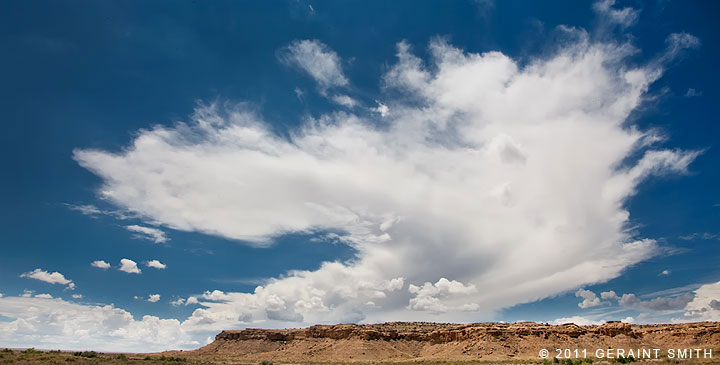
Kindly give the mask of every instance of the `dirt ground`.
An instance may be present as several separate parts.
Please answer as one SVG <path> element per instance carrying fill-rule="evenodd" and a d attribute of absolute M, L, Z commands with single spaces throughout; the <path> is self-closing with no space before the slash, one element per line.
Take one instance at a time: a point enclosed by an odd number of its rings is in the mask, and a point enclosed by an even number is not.
<path fill-rule="evenodd" d="M 229 359 L 208 359 L 164 356 L 163 355 L 99 353 L 90 351 L 81 352 L 44 351 L 32 350 L 6 350 L 0 350 L 0 364 L 116 364 L 135 364 L 139 365 L 164 364 L 209 364 L 225 365 L 234 364 L 243 365 L 247 364 L 260 365 L 307 364 L 350 364 L 354 365 L 373 364 L 412 365 L 454 365 L 487 364 L 554 364 L 550 361 L 513 360 L 503 361 L 431 361 L 403 362 L 353 362 L 349 363 L 327 362 L 314 363 L 310 362 L 301 363 L 297 362 L 245 361 L 237 361 Z M 627 363 L 618 361 L 600 361 L 593 359 L 587 359 L 583 361 L 577 360 L 570 362 L 554 362 L 558 364 L 574 365 L 589 364 L 610 364 Z M 692 361 L 679 362 L 666 360 L 660 360 L 632 362 L 636 364 L 696 364 Z"/>

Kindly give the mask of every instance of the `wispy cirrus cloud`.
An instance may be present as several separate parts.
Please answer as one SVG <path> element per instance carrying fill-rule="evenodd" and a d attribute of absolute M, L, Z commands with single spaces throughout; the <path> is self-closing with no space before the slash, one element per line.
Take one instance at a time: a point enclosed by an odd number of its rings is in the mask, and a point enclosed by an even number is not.
<path fill-rule="evenodd" d="M 349 86 L 349 81 L 345 75 L 342 68 L 342 60 L 335 51 L 319 40 L 313 39 L 306 39 L 304 40 L 295 40 L 278 52 L 278 57 L 284 64 L 296 67 L 303 71 L 313 78 L 317 84 L 320 94 L 339 105 L 349 108 L 353 108 L 359 105 L 359 101 L 352 97 L 343 93 L 335 93 L 330 95 L 329 89 L 345 87 Z M 303 91 L 296 87 L 294 90 L 299 99 L 303 99 Z"/>
<path fill-rule="evenodd" d="M 135 237 L 142 239 L 150 240 L 156 243 L 166 243 L 169 239 L 164 231 L 160 229 L 149 227 L 137 225 L 129 225 L 124 227 L 128 231 L 136 233 Z"/>
<path fill-rule="evenodd" d="M 593 5 L 593 10 L 598 14 L 603 17 L 604 20 L 624 28 L 630 27 L 636 23 L 639 17 L 640 11 L 629 7 L 625 7 L 621 9 L 618 9 L 614 7 L 616 0 L 601 0 L 595 2 Z"/>
<path fill-rule="evenodd" d="M 302 70 L 314 79 L 318 86 L 323 92 L 328 89 L 334 87 L 347 86 L 349 82 L 342 70 L 341 60 L 337 53 L 331 49 L 325 44 L 316 39 L 310 40 L 295 40 L 280 51 L 279 56 L 280 60 L 286 64 L 295 66 Z"/>

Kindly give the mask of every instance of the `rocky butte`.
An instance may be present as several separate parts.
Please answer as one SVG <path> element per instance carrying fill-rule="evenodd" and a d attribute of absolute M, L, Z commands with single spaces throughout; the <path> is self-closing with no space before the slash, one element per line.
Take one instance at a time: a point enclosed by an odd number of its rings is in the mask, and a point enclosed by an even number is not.
<path fill-rule="evenodd" d="M 601 325 L 580 326 L 573 324 L 553 325 L 530 322 L 454 324 L 419 322 L 393 322 L 381 324 L 364 324 L 315 325 L 308 328 L 272 330 L 262 329 L 226 330 L 217 335 L 214 342 L 195 351 L 172 351 L 164 354 L 215 361 L 257 362 L 262 361 L 285 362 L 367 362 L 464 361 L 543 360 L 539 355 L 541 350 L 548 349 L 550 358 L 554 357 L 558 348 L 587 350 L 587 357 L 595 357 L 596 351 L 617 350 L 660 349 L 659 356 L 663 359 L 673 349 L 691 349 L 697 353 L 712 351 L 713 358 L 698 359 L 702 362 L 720 363 L 720 322 L 708 322 L 681 324 L 635 325 L 611 321 Z"/>

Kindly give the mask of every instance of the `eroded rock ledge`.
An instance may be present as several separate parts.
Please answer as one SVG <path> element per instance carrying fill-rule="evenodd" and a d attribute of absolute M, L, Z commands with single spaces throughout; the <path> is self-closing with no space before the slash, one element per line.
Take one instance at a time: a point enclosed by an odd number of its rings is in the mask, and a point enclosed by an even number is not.
<path fill-rule="evenodd" d="M 545 349 L 552 351 L 557 348 L 586 349 L 591 356 L 597 349 L 648 349 L 694 348 L 713 349 L 717 356 L 709 362 L 720 359 L 720 323 L 712 322 L 681 324 L 633 325 L 617 322 L 611 322 L 594 326 L 581 326 L 573 324 L 553 325 L 532 322 L 456 324 L 420 322 L 393 322 L 381 324 L 357 325 L 351 324 L 329 325 L 318 325 L 302 329 L 251 329 L 222 331 L 211 344 L 194 351 L 166 353 L 172 356 L 194 357 L 198 359 L 250 363 L 267 360 L 275 362 L 328 362 L 332 363 L 351 362 L 466 361 L 540 360 L 539 351 Z"/>
<path fill-rule="evenodd" d="M 463 325 L 416 322 L 397 322 L 369 325 L 342 324 L 336 325 L 317 325 L 304 329 L 293 329 L 273 330 L 263 329 L 225 330 L 216 336 L 216 341 L 258 340 L 277 341 L 288 341 L 308 339 L 329 339 L 338 340 L 349 339 L 372 340 L 399 340 L 422 341 L 437 343 L 444 343 L 456 341 L 464 341 L 486 337 L 502 337 L 531 336 L 546 339 L 553 337 L 566 337 L 575 338 L 590 334 L 611 337 L 623 335 L 633 338 L 641 338 L 649 334 L 667 334 L 673 336 L 703 336 L 720 332 L 720 324 L 712 322 L 666 325 L 633 325 L 616 321 L 611 321 L 602 325 L 592 326 L 581 326 L 570 323 L 561 325 L 553 325 L 530 322 L 510 323 L 480 323 Z"/>

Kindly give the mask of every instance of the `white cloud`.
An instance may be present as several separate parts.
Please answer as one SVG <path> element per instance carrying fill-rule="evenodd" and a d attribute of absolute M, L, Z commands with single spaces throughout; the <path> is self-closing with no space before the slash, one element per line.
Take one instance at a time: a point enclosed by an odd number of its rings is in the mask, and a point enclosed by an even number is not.
<path fill-rule="evenodd" d="M 122 260 L 121 258 L 119 270 L 128 273 L 139 274 L 142 272 L 141 271 L 138 267 L 136 262 L 132 260 L 124 258 Z"/>
<path fill-rule="evenodd" d="M 168 266 L 164 264 L 157 260 L 152 260 L 147 262 L 146 261 L 146 266 L 149 267 L 157 269 L 164 269 Z"/>
<path fill-rule="evenodd" d="M 96 260 L 91 263 L 91 266 L 105 270 L 109 269 L 111 266 L 110 264 L 102 260 Z"/>
<path fill-rule="evenodd" d="M 197 297 L 191 296 L 186 299 L 182 298 L 179 298 L 174 301 L 170 303 L 174 306 L 179 306 L 183 305 L 187 306 L 188 305 L 199 304 Z"/>
<path fill-rule="evenodd" d="M 685 311 L 683 316 L 673 320 L 676 322 L 686 322 L 709 321 L 720 321 L 720 282 L 717 282 L 703 285 L 698 288 L 684 309 Z"/>
<path fill-rule="evenodd" d="M 472 318 L 489 318 L 501 308 L 540 299 L 617 277 L 624 269 L 657 253 L 656 241 L 632 234 L 626 203 L 642 181 L 659 174 L 684 173 L 698 152 L 665 149 L 647 142 L 650 133 L 628 124 L 627 117 L 640 105 L 651 83 L 659 77 L 671 51 L 646 65 L 635 66 L 624 59 L 637 51 L 629 44 L 591 43 L 586 36 L 550 57 L 523 66 L 498 51 L 471 55 L 438 40 L 430 43 L 431 63 L 426 66 L 404 42 L 398 45 L 398 61 L 383 78 L 384 87 L 403 96 L 387 102 L 394 108 L 381 122 L 341 111 L 312 119 L 286 137 L 276 135 L 247 108 L 224 109 L 214 104 L 198 108 L 188 123 L 139 131 L 130 146 L 119 152 L 76 150 L 73 158 L 102 178 L 101 197 L 150 221 L 178 230 L 197 231 L 262 246 L 289 232 L 343 232 L 325 236 L 349 244 L 355 251 L 355 259 L 345 262 L 325 262 L 316 270 L 298 270 L 268 281 L 250 293 L 206 292 L 187 323 L 195 328 L 222 329 L 262 320 L 263 326 L 299 325 L 303 323 L 415 320 L 467 321 L 467 310 L 477 311 Z M 386 283 L 398 277 L 413 290 L 391 290 Z M 334 72 L 318 73 L 317 80 L 337 80 L 339 65 Z M 341 85 L 345 82 L 322 81 L 326 85 Z"/>
<path fill-rule="evenodd" d="M 389 114 L 389 110 L 390 111 L 388 106 L 378 101 L 376 101 L 377 105 L 377 107 L 370 110 L 380 114 L 380 116 L 384 118 L 385 117 Z"/>
<path fill-rule="evenodd" d="M 621 298 L 615 293 L 617 292 L 610 290 L 612 291 L 602 292 L 601 294 L 601 298 L 604 299 L 618 300 Z"/>
<path fill-rule="evenodd" d="M 420 287 L 415 285 L 409 285 L 408 291 L 416 296 L 409 300 L 408 308 L 412 310 L 423 311 L 427 311 L 435 313 L 443 313 L 450 310 L 459 311 L 475 311 L 479 309 L 479 305 L 475 303 L 464 303 L 454 306 L 449 306 L 443 303 L 442 299 L 451 296 L 465 296 L 477 292 L 476 287 L 472 284 L 466 285 L 454 280 L 451 281 L 445 278 L 441 278 L 434 284 L 427 282 Z"/>
<path fill-rule="evenodd" d="M 77 299 L 82 299 L 83 297 L 83 295 L 81 294 L 72 294 L 72 298 Z"/>
<path fill-rule="evenodd" d="M 688 88 L 684 96 L 687 98 L 698 97 L 703 95 L 704 94 L 700 91 L 695 90 L 697 89 L 692 88 Z"/>
<path fill-rule="evenodd" d="M 599 0 L 593 4 L 593 10 L 598 14 L 604 17 L 608 22 L 619 25 L 622 28 L 626 28 L 636 23 L 638 19 L 640 11 L 627 7 L 620 9 L 612 8 L 616 0 Z"/>
<path fill-rule="evenodd" d="M 161 296 L 159 295 L 161 294 L 152 294 L 148 297 L 147 301 L 150 302 L 154 303 L 159 301 Z"/>
<path fill-rule="evenodd" d="M 348 81 L 343 73 L 340 58 L 337 53 L 321 42 L 317 40 L 296 40 L 286 47 L 281 53 L 280 57 L 283 62 L 296 66 L 308 73 L 317 83 L 322 93 L 329 88 L 348 85 Z"/>
<path fill-rule="evenodd" d="M 136 321 L 129 312 L 110 305 L 100 306 L 78 304 L 58 299 L 26 298 L 22 297 L 1 297 L 0 302 L 0 315 L 11 318 L 11 321 L 0 321 L 0 341 L 4 346 L 21 348 L 30 347 L 62 348 L 68 350 L 92 350 L 119 352 L 159 351 L 171 349 L 187 349 L 200 347 L 201 343 L 192 339 L 177 319 L 163 319 L 147 315 Z M 202 334 L 203 340 L 208 334 Z"/>
<path fill-rule="evenodd" d="M 693 295 L 688 293 L 682 295 L 671 297 L 659 297 L 646 301 L 640 300 L 635 294 L 629 293 L 631 294 L 625 294 L 619 299 L 618 304 L 624 307 L 630 307 L 646 309 L 657 311 L 674 310 L 680 310 L 686 307 L 687 304 L 693 300 Z"/>
<path fill-rule="evenodd" d="M 584 309 L 601 305 L 602 301 L 597 296 L 595 293 L 589 290 L 579 289 L 575 294 L 576 297 L 583 298 L 583 301 L 577 304 L 579 307 Z"/>
<path fill-rule="evenodd" d="M 331 100 L 340 105 L 350 108 L 352 108 L 358 105 L 358 101 L 346 95 L 342 94 L 338 94 L 331 97 Z"/>
<path fill-rule="evenodd" d="M 91 204 L 86 204 L 76 205 L 72 204 L 64 203 L 70 210 L 79 211 L 81 214 L 93 217 L 96 217 L 100 215 L 104 215 L 113 217 L 119 219 L 125 219 L 134 218 L 132 214 L 119 210 L 104 210 L 97 207 Z"/>
<path fill-rule="evenodd" d="M 296 87 L 294 90 L 294 94 L 295 93 L 297 98 L 301 101 L 302 101 L 304 97 L 304 93 L 301 88 Z"/>
<path fill-rule="evenodd" d="M 659 276 L 669 276 L 671 272 L 669 272 L 671 271 L 666 269 L 662 271 L 659 274 Z"/>
<path fill-rule="evenodd" d="M 129 225 L 124 228 L 132 232 L 139 233 L 134 236 L 143 239 L 147 239 L 152 241 L 156 243 L 164 243 L 168 241 L 168 239 L 164 231 L 155 228 L 147 227 L 136 225 Z"/>
<path fill-rule="evenodd" d="M 686 293 L 677 295 L 663 296 L 659 296 L 649 300 L 642 300 L 632 293 L 624 294 L 621 296 L 614 291 L 601 292 L 601 298 L 608 300 L 617 300 L 619 306 L 624 307 L 643 309 L 655 311 L 666 311 L 683 309 L 693 298 L 692 294 Z"/>
<path fill-rule="evenodd" d="M 706 240 L 716 240 L 720 239 L 717 234 L 713 233 L 706 232 L 702 233 L 696 233 L 698 232 L 690 234 L 680 236 L 677 238 L 684 240 L 695 240 L 699 239 Z"/>
<path fill-rule="evenodd" d="M 600 325 L 606 322 L 605 320 L 595 320 L 580 316 L 573 316 L 567 317 L 559 318 L 551 322 L 553 323 L 551 324 L 560 325 L 568 323 L 573 323 L 577 325 Z"/>
<path fill-rule="evenodd" d="M 38 294 L 34 295 L 34 298 L 47 299 L 52 299 L 53 297 L 49 294 L 43 293 L 45 294 Z"/>
<path fill-rule="evenodd" d="M 93 205 L 82 205 L 64 204 L 71 210 L 78 211 L 84 215 L 88 215 L 92 216 L 102 214 L 104 213 L 100 209 Z"/>
<path fill-rule="evenodd" d="M 68 289 L 73 290 L 75 289 L 75 285 L 72 281 L 68 279 L 62 274 L 58 272 L 53 272 L 51 273 L 38 268 L 30 272 L 24 273 L 19 276 L 22 278 L 30 278 L 38 280 L 52 284 L 57 284 L 66 285 Z"/>

